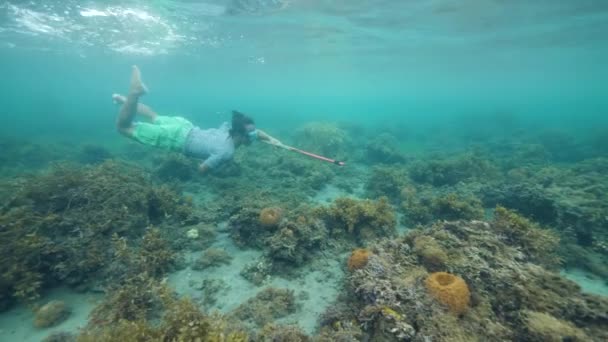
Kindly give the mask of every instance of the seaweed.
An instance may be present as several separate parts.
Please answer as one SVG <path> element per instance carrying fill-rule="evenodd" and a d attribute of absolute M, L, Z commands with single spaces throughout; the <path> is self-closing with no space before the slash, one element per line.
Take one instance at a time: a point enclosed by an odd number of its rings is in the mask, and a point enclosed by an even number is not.
<path fill-rule="evenodd" d="M 434 220 L 482 219 L 484 215 L 484 211 L 481 201 L 472 195 L 462 195 L 455 193 L 440 194 L 418 193 L 414 187 L 410 190 L 401 192 L 403 200 L 401 206 L 404 212 L 404 221 L 409 224 L 427 224 Z"/>
<path fill-rule="evenodd" d="M 187 181 L 193 178 L 197 169 L 195 162 L 181 154 L 173 153 L 169 153 L 158 159 L 155 163 L 157 166 L 154 174 L 160 179 L 164 181 L 170 181 L 175 180 L 182 181 Z"/>
<path fill-rule="evenodd" d="M 134 167 L 110 161 L 96 166 L 80 167 L 60 163 L 47 172 L 22 179 L 18 183 L 18 191 L 5 201 L 0 212 L 0 234 L 4 242 L 0 247 L 0 257 L 5 261 L 0 268 L 0 286 L 5 294 L 2 302 L 9 303 L 11 298 L 34 299 L 42 286 L 60 283 L 73 286 L 81 286 L 92 278 L 92 274 L 108 267 L 112 258 L 112 235 L 117 234 L 128 240 L 138 240 L 150 225 L 183 224 L 191 221 L 194 216 L 194 209 L 174 191 L 166 187 L 152 185 L 145 173 Z M 145 236 L 144 245 L 149 244 L 150 253 L 144 257 L 151 273 L 163 273 L 166 269 L 158 258 L 167 258 L 167 254 L 159 254 L 159 236 L 152 233 Z"/>
<path fill-rule="evenodd" d="M 460 182 L 469 181 L 475 179 L 490 179 L 495 178 L 498 174 L 498 168 L 488 159 L 477 153 L 468 153 L 455 157 L 414 162 L 410 168 L 410 177 L 416 182 L 430 184 L 437 187 L 449 185 L 454 185 Z"/>
<path fill-rule="evenodd" d="M 343 197 L 335 200 L 330 206 L 316 208 L 315 214 L 326 222 L 330 235 L 335 238 L 344 238 L 362 243 L 366 241 L 388 236 L 394 236 L 396 233 L 396 217 L 392 207 L 386 197 L 382 197 L 375 201 L 369 200 L 360 200 Z"/>
<path fill-rule="evenodd" d="M 383 167 L 377 167 L 373 168 L 371 175 L 366 185 L 366 189 L 367 195 L 371 198 L 377 198 L 382 196 L 386 196 L 393 202 L 399 201 L 402 190 L 408 186 L 410 182 L 407 170 L 397 167 L 391 166 L 389 167 L 385 166 Z"/>
<path fill-rule="evenodd" d="M 163 299 L 162 316 L 158 323 L 154 324 L 149 320 L 138 318 L 132 320 L 126 319 L 121 319 L 111 324 L 100 325 L 91 323 L 77 336 L 77 341 L 81 342 L 130 341 L 196 341 L 211 342 L 215 341 L 236 342 L 245 342 L 249 341 L 248 333 L 239 325 L 220 315 L 208 315 L 204 313 L 189 299 L 178 299 L 168 296 Z"/>

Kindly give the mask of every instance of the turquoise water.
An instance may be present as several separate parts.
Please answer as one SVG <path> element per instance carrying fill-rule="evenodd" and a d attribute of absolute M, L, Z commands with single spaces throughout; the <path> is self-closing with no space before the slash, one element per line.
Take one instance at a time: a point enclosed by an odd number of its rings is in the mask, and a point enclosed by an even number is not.
<path fill-rule="evenodd" d="M 505 112 L 547 125 L 577 128 L 606 120 L 605 83 L 608 73 L 605 63 L 608 52 L 605 33 L 608 28 L 607 7 L 602 1 L 541 1 L 531 2 L 440 1 L 418 2 L 378 1 L 228 1 L 191 2 L 185 1 L 121 2 L 68 1 L 23 3 L 7 1 L 2 6 L 2 29 L 0 33 L 2 53 L 2 108 L 11 115 L 3 115 L 3 129 L 36 129 L 39 135 L 56 132 L 47 122 L 104 132 L 113 111 L 107 94 L 126 91 L 130 64 L 139 64 L 152 93 L 146 100 L 164 111 L 182 113 L 202 122 L 216 122 L 221 115 L 234 107 L 253 114 L 265 126 L 279 126 L 311 119 L 328 118 L 374 124 L 382 120 L 399 120 L 409 124 L 421 122 L 434 124 L 463 115 Z"/>
<path fill-rule="evenodd" d="M 468 282 L 475 302 L 461 320 L 466 340 L 554 340 L 603 340 L 601 326 L 608 323 L 603 315 L 579 318 L 564 308 L 585 300 L 598 312 L 606 308 L 608 249 L 608 177 L 608 2 L 600 0 L 467 0 L 399 1 L 395 0 L 19 1 L 0 2 L 0 149 L 0 215 L 1 246 L 3 273 L 13 261 L 7 254 L 32 259 L 14 252 L 11 215 L 27 206 L 40 217 L 66 217 L 64 224 L 22 233 L 44 235 L 61 247 L 74 242 L 73 231 L 87 238 L 86 227 L 73 227 L 69 209 L 36 211 L 75 189 L 45 187 L 42 177 L 58 162 L 67 161 L 75 169 L 96 170 L 101 159 L 134 164 L 151 184 L 171 187 L 200 213 L 198 221 L 172 222 L 175 212 L 164 213 L 165 221 L 107 229 L 102 235 L 107 259 L 113 259 L 112 233 L 118 233 L 137 251 L 145 227 L 159 225 L 164 238 L 179 257 L 159 278 L 179 295 L 201 300 L 202 282 L 221 280 L 225 285 L 214 294 L 216 301 L 200 308 L 229 315 L 267 286 L 292 290 L 298 308 L 273 320 L 276 324 L 296 324 L 309 336 L 319 336 L 324 329 L 361 330 L 351 339 L 393 341 L 401 330 L 405 340 L 450 340 L 428 331 L 441 307 L 432 306 L 430 297 L 416 297 L 411 293 L 425 293 L 423 275 L 439 270 L 459 274 Z M 141 100 L 163 115 L 180 115 L 207 129 L 229 120 L 233 109 L 254 117 L 257 126 L 288 144 L 347 162 L 340 169 L 290 152 L 258 146 L 238 150 L 234 164 L 201 179 L 188 173 L 197 166 L 164 152 L 134 144 L 115 132 L 117 109 L 110 96 L 114 93 L 127 93 L 132 65 L 138 65 L 149 91 Z M 564 305 L 557 289 L 530 287 L 530 298 L 545 290 L 553 302 L 510 307 L 500 302 L 501 274 L 457 264 L 466 259 L 476 266 L 496 251 L 474 260 L 469 253 L 439 267 L 425 264 L 425 253 L 410 233 L 419 226 L 452 257 L 456 243 L 430 228 L 446 220 L 493 220 L 496 205 L 512 210 L 558 235 L 560 267 L 534 259 L 533 242 L 492 230 L 487 245 L 471 238 L 472 250 L 497 245 L 531 254 L 528 259 L 510 250 L 492 264 L 514 273 L 517 264 L 523 271 L 512 278 L 551 279 L 525 263 L 529 262 L 564 276 L 556 286 L 577 293 Z M 32 301 L 17 299 L 14 277 L 1 276 L 0 285 L 0 340 L 38 341 L 54 332 L 79 333 L 107 290 L 103 277 L 128 285 L 110 261 L 79 277 L 57 275 L 64 266 L 63 254 L 59 266 L 54 261 L 39 270 L 43 277 L 40 297 Z M 297 244 L 296 251 L 309 250 L 317 257 L 280 264 L 273 242 L 290 233 L 300 216 L 315 216 L 301 207 L 332 207 L 338 198 L 375 200 L 386 195 L 395 216 L 391 234 L 372 229 L 354 241 L 327 233 L 324 246 Z M 73 306 L 70 318 L 50 329 L 31 328 L 35 309 L 54 298 Z M 280 206 L 286 218 L 274 236 L 246 218 L 268 206 Z M 384 262 L 353 273 L 347 262 L 354 248 L 368 248 Z M 209 248 L 219 248 L 232 256 L 231 261 L 202 272 L 193 266 Z M 360 289 L 375 288 L 360 279 L 383 280 L 402 290 L 390 300 Z M 546 314 L 562 322 L 543 331 L 530 323 L 522 330 L 519 317 L 540 317 L 530 312 Z M 215 232 L 209 242 L 184 240 L 188 230 L 207 231 Z M 483 335 L 476 323 L 498 320 L 505 328 Z M 248 278 L 252 260 L 257 262 L 263 286 Z M 445 210 L 441 205 L 452 193 L 465 204 Z M 32 195 L 27 183 L 56 191 L 45 196 Z M 254 337 L 264 325 L 245 320 Z M 325 216 L 323 224 L 329 233 L 338 224 Z M 239 229 L 251 223 L 251 244 Z M 67 226 L 72 230 L 66 236 L 53 234 Z M 393 271 L 371 276 L 388 265 Z M 39 258 L 57 258 L 53 251 Z"/>

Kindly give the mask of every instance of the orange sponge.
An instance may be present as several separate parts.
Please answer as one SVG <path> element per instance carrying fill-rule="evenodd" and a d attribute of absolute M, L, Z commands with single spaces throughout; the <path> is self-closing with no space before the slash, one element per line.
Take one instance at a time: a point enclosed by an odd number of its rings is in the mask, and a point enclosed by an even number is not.
<path fill-rule="evenodd" d="M 363 249 L 355 249 L 352 253 L 348 260 L 348 269 L 351 271 L 365 267 L 368 261 L 370 254 L 369 250 Z"/>
<path fill-rule="evenodd" d="M 262 209 L 259 215 L 259 221 L 262 225 L 267 226 L 276 226 L 280 221 L 282 217 L 282 210 L 279 208 L 273 207 L 270 207 Z"/>
<path fill-rule="evenodd" d="M 437 300 L 448 307 L 450 311 L 457 315 L 464 313 L 468 308 L 470 300 L 470 291 L 465 281 L 461 278 L 452 274 L 444 272 L 438 272 L 430 274 L 426 279 L 425 284 L 430 294 Z"/>

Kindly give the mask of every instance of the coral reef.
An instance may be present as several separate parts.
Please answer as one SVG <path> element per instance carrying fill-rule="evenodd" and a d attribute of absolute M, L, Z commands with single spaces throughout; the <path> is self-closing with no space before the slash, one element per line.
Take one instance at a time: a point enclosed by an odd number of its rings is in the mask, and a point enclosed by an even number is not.
<path fill-rule="evenodd" d="M 178 154 L 161 155 L 134 146 L 127 151 L 110 153 L 98 146 L 50 146 L 0 140 L 0 174 L 22 174 L 20 179 L 0 179 L 0 259 L 0 309 L 5 309 L 17 299 L 34 299 L 49 287 L 67 285 L 80 291 L 105 290 L 106 297 L 91 314 L 89 326 L 76 338 L 81 341 L 406 341 L 608 341 L 608 300 L 582 292 L 577 285 L 555 273 L 561 266 L 582 268 L 602 277 L 608 276 L 608 158 L 584 159 L 603 155 L 605 137 L 599 134 L 596 149 L 583 147 L 577 137 L 567 132 L 548 133 L 480 130 L 457 121 L 458 132 L 440 126 L 421 131 L 391 127 L 375 134 L 368 126 L 358 131 L 327 123 L 312 123 L 295 132 L 294 146 L 339 159 L 351 157 L 344 169 L 261 144 L 237 151 L 232 162 L 206 176 L 193 179 L 196 162 Z M 219 300 L 235 291 L 225 280 L 206 278 L 214 272 L 198 272 L 189 281 L 197 302 L 177 298 L 165 278 L 172 269 L 188 266 L 179 251 L 203 253 L 191 267 L 199 270 L 230 263 L 231 255 L 210 245 L 224 245 L 226 232 L 241 248 L 254 248 L 258 257 L 242 269 L 241 275 L 256 285 L 286 287 L 264 289 L 227 316 L 200 311 L 228 306 Z M 321 317 L 317 336 L 308 336 L 296 326 L 297 300 L 306 300 L 304 292 L 296 297 L 287 287 L 291 280 L 304 285 L 316 280 L 340 292 Z M 24 174 L 66 156 L 86 166 L 61 163 L 37 175 Z M 401 236 L 396 236 L 396 207 L 409 229 Z M 127 157 L 150 171 L 106 159 Z M 74 336 L 53 333 L 46 340 L 77 340 Z M 350 196 L 366 196 L 371 199 L 333 198 L 346 192 Z M 186 189 L 191 196 L 180 196 L 178 189 Z M 338 290 L 332 280 L 343 282 Z M 350 140 L 349 134 L 366 139 Z M 557 159 L 565 164 L 549 164 Z M 463 154 L 461 148 L 473 148 Z"/>
<path fill-rule="evenodd" d="M 462 221 L 441 222 L 409 231 L 404 237 L 384 239 L 368 247 L 373 253 L 364 267 L 352 271 L 348 281 L 347 293 L 340 299 L 349 309 L 341 309 L 329 319 L 324 315 L 322 331 L 332 331 L 334 326 L 346 326 L 354 320 L 361 326 L 361 339 L 389 341 L 411 340 L 416 341 L 425 339 L 447 341 L 527 340 L 532 336 L 539 340 L 548 336 L 560 336 L 564 338 L 595 340 L 605 340 L 608 335 L 603 327 L 608 323 L 608 299 L 582 293 L 577 285 L 542 267 L 551 265 L 557 243 L 542 244 L 545 257 L 541 258 L 537 255 L 539 248 L 530 246 L 525 236 L 532 229 L 544 230 L 512 217 L 513 213 L 498 213 L 494 222 Z M 508 237 L 500 233 L 504 225 L 515 225 L 511 220 L 527 227 L 517 233 L 518 238 Z M 552 322 L 553 328 L 540 329 L 538 321 Z M 446 290 L 446 284 L 456 287 L 454 293 Z M 542 313 L 554 317 L 540 316 L 530 312 Z"/>
<path fill-rule="evenodd" d="M 195 263 L 192 267 L 192 269 L 197 270 L 203 270 L 210 267 L 215 267 L 230 263 L 232 261 L 233 257 L 224 250 L 217 248 L 210 248 L 205 250 L 199 259 Z"/>
<path fill-rule="evenodd" d="M 427 270 L 434 271 L 444 269 L 448 259 L 448 255 L 438 242 L 432 237 L 422 235 L 414 238 L 413 248 L 413 252 L 417 254 L 420 259 L 421 264 L 425 266 Z"/>
<path fill-rule="evenodd" d="M 164 299 L 162 311 L 162 317 L 156 325 L 147 320 L 139 319 L 132 320 L 122 319 L 112 324 L 99 325 L 91 324 L 77 337 L 77 341 L 82 342 L 145 341 L 193 341 L 212 342 L 216 341 L 233 342 L 249 342 L 248 334 L 238 325 L 219 315 L 205 315 L 194 303 L 187 299 L 179 300 L 167 295 Z"/>
<path fill-rule="evenodd" d="M 42 284 L 61 283 L 74 286 L 80 285 L 91 279 L 91 275 L 107 267 L 112 257 L 109 237 L 115 233 L 132 240 L 138 239 L 149 225 L 180 224 L 190 222 L 194 217 L 193 207 L 188 204 L 173 190 L 164 186 L 156 186 L 149 182 L 145 173 L 134 167 L 109 161 L 94 167 L 79 167 L 61 164 L 47 172 L 20 180 L 20 190 L 12 196 L 3 200 L 0 212 L 0 225 L 3 243 L 0 249 L 0 256 L 4 261 L 0 267 L 0 287 L 11 296 L 25 299 L 35 297 Z"/>
<path fill-rule="evenodd" d="M 259 221 L 263 226 L 272 227 L 278 225 L 283 215 L 281 208 L 275 207 L 266 207 L 261 210 L 259 216 Z"/>
<path fill-rule="evenodd" d="M 267 324 L 262 330 L 258 337 L 258 340 L 263 341 L 271 341 L 308 342 L 313 340 L 305 334 L 298 326 L 292 325 L 283 325 Z"/>
<path fill-rule="evenodd" d="M 368 250 L 364 249 L 355 249 L 351 254 L 348 260 L 347 264 L 349 271 L 353 271 L 365 267 L 367 264 L 370 256 L 370 252 Z"/>
<path fill-rule="evenodd" d="M 47 328 L 58 324 L 67 319 L 71 312 L 71 311 L 63 301 L 54 300 L 47 303 L 38 309 L 35 314 L 34 322 L 34 326 L 38 328 Z"/>
<path fill-rule="evenodd" d="M 89 323 L 98 326 L 113 325 L 125 320 L 128 321 L 145 321 L 157 318 L 157 314 L 164 306 L 164 301 L 168 299 L 171 295 L 169 288 L 158 280 L 148 277 L 142 273 L 137 275 L 131 275 L 125 280 L 108 288 L 104 300 L 96 306 L 90 315 L 90 319 Z"/>
<path fill-rule="evenodd" d="M 155 175 L 160 179 L 164 181 L 169 181 L 173 180 L 186 181 L 190 180 L 195 174 L 197 167 L 196 162 L 186 157 L 182 154 L 174 153 L 169 153 L 160 158 L 154 163 L 158 166 L 155 171 Z"/>
<path fill-rule="evenodd" d="M 332 158 L 344 159 L 346 150 L 351 142 L 351 140 L 347 132 L 332 123 L 322 122 L 311 122 L 297 129 L 295 135 L 295 144 L 301 148 L 316 153 Z"/>
<path fill-rule="evenodd" d="M 515 210 L 526 217 L 552 227 L 560 234 L 564 251 L 573 250 L 578 246 L 603 254 L 604 258 L 608 258 L 608 249 L 602 247 L 608 239 L 608 234 L 604 228 L 608 222 L 604 214 L 608 209 L 608 160 L 604 158 L 597 158 L 577 163 L 571 166 L 532 168 L 521 168 L 509 170 L 507 179 L 492 186 L 486 186 L 480 191 L 486 206 L 494 206 L 498 205 Z M 570 253 L 562 254 L 567 264 L 586 264 Z"/>
<path fill-rule="evenodd" d="M 484 210 L 480 200 L 473 196 L 469 195 L 460 195 L 455 193 L 437 194 L 433 190 L 419 191 L 412 187 L 404 189 L 401 193 L 402 199 L 401 208 L 404 212 L 404 222 L 409 225 L 424 224 L 429 223 L 435 220 L 481 219 L 484 215 Z"/>
<path fill-rule="evenodd" d="M 239 247 L 250 247 L 261 248 L 264 246 L 265 240 L 273 234 L 273 231 L 262 225 L 260 221 L 260 211 L 262 210 L 255 207 L 243 207 L 229 218 L 228 225 L 232 239 Z"/>
<path fill-rule="evenodd" d="M 296 302 L 294 294 L 292 290 L 284 289 L 279 289 L 270 287 L 262 290 L 254 297 L 246 301 L 235 310 L 232 315 L 240 320 L 255 324 L 259 327 L 261 327 L 275 320 L 286 316 L 296 311 Z"/>
<path fill-rule="evenodd" d="M 335 238 L 339 238 L 354 239 L 358 242 L 363 243 L 367 241 L 386 236 L 392 236 L 396 234 L 396 217 L 394 212 L 386 197 L 382 197 L 375 201 L 369 200 L 358 200 L 344 197 L 336 199 L 329 207 L 321 207 L 316 209 L 316 215 L 325 220 L 331 236 Z"/>
<path fill-rule="evenodd" d="M 462 278 L 452 274 L 444 272 L 437 272 L 431 274 L 426 278 L 425 283 L 426 288 L 431 295 L 437 300 L 448 307 L 451 312 L 457 315 L 463 314 L 468 309 L 470 300 L 470 292 L 466 283 Z"/>
<path fill-rule="evenodd" d="M 546 313 L 530 311 L 525 311 L 525 324 L 530 336 L 533 340 L 544 341 L 552 341 L 556 342 L 563 341 L 587 341 L 591 340 L 584 332 L 573 324 L 556 318 Z"/>
<path fill-rule="evenodd" d="M 266 257 L 262 257 L 244 266 L 239 275 L 251 282 L 256 286 L 260 286 L 269 279 L 270 275 L 273 270 L 273 263 Z"/>
<path fill-rule="evenodd" d="M 511 244 L 520 246 L 525 254 L 531 262 L 537 263 L 550 269 L 557 269 L 561 262 L 556 252 L 559 242 L 559 238 L 556 233 L 548 229 L 543 229 L 538 225 L 514 212 L 498 206 L 495 211 L 495 220 L 492 226 L 496 233 L 506 242 Z"/>
<path fill-rule="evenodd" d="M 217 295 L 221 292 L 228 289 L 229 287 L 225 281 L 221 279 L 204 279 L 200 285 L 200 289 L 202 293 L 202 304 L 206 307 L 212 306 L 212 305 L 216 304 L 217 300 Z"/>
<path fill-rule="evenodd" d="M 474 179 L 490 179 L 496 176 L 498 172 L 497 168 L 492 162 L 476 153 L 469 153 L 460 156 L 443 159 L 437 159 L 415 162 L 410 168 L 410 177 L 415 181 L 419 183 L 426 183 L 435 186 L 439 186 L 454 185 L 460 182 L 467 181 Z"/>
<path fill-rule="evenodd" d="M 392 166 L 390 167 L 385 166 L 383 167 L 377 167 L 373 168 L 371 175 L 366 185 L 366 189 L 367 195 L 371 198 L 377 198 L 382 196 L 386 196 L 393 202 L 398 201 L 400 198 L 402 190 L 410 184 L 409 177 L 406 170 L 402 168 Z"/>
<path fill-rule="evenodd" d="M 404 162 L 407 158 L 399 149 L 399 142 L 395 137 L 388 133 L 382 133 L 370 140 L 366 146 L 366 162 L 372 164 L 378 163 L 391 164 Z"/>
<path fill-rule="evenodd" d="M 301 265 L 315 255 L 315 252 L 321 250 L 327 235 L 327 228 L 321 221 L 312 217 L 307 218 L 301 215 L 284 221 L 279 226 L 278 230 L 266 240 L 266 246 L 267 255 L 272 259 L 276 266 L 277 263 L 289 263 L 289 267 L 297 266 Z"/>

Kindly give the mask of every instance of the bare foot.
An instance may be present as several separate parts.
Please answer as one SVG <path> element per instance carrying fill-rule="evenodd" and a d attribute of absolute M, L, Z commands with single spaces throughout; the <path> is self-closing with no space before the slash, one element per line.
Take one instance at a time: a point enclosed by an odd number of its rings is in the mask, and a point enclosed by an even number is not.
<path fill-rule="evenodd" d="M 133 66 L 133 69 L 131 77 L 131 83 L 130 87 L 129 94 L 132 94 L 140 96 L 145 94 L 146 92 L 147 94 L 147 89 L 141 79 L 141 73 L 137 66 Z"/>
<path fill-rule="evenodd" d="M 126 97 L 122 95 L 118 94 L 114 93 L 116 94 L 112 94 L 112 99 L 115 104 L 121 105 L 125 103 L 126 101 Z"/>

